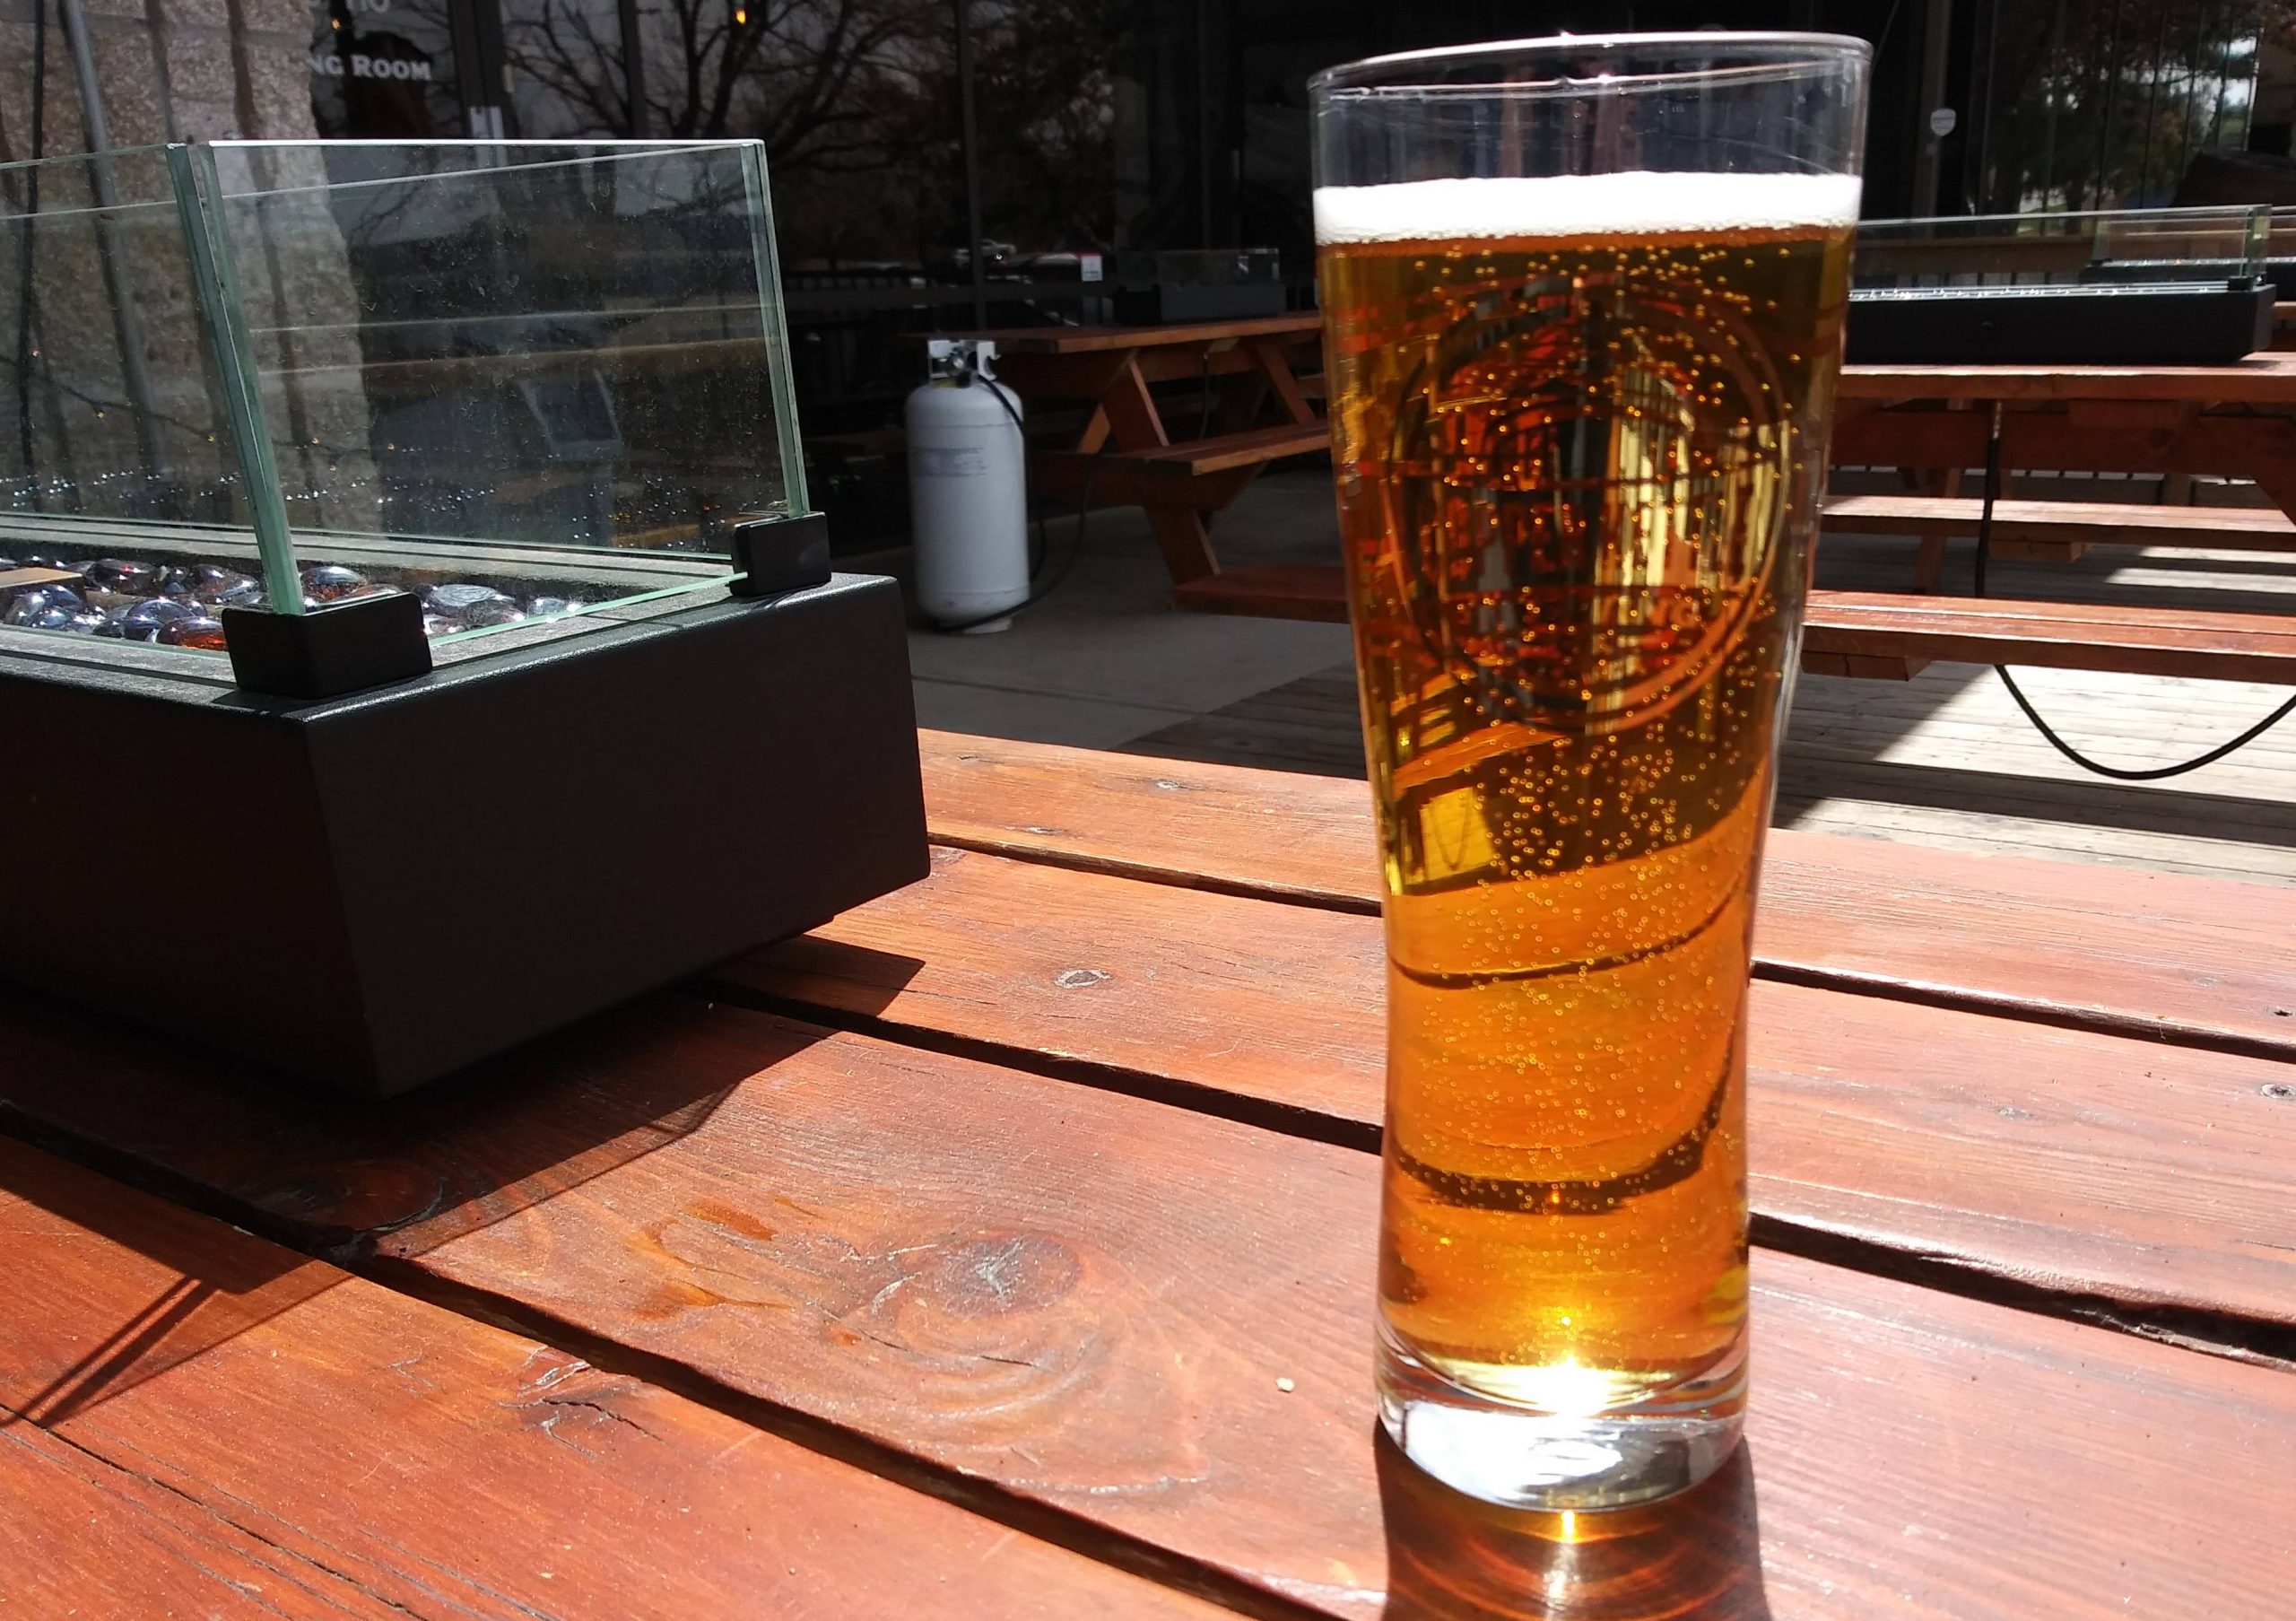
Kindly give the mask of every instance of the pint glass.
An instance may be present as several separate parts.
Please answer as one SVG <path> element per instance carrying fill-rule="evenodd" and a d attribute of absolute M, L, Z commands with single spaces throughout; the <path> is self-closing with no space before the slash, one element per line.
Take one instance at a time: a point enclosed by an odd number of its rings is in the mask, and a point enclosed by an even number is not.
<path fill-rule="evenodd" d="M 1706 33 L 1547 40 L 1390 57 L 1330 70 L 1312 81 L 1317 229 L 1335 474 L 1367 749 L 1384 861 L 1389 1036 L 1378 1355 L 1382 1417 L 1405 1453 L 1437 1477 L 1487 1500 L 1552 1509 L 1621 1505 L 1683 1489 L 1713 1471 L 1737 1442 L 1746 1390 L 1745 1006 L 1756 879 L 1796 647 L 1842 342 L 1869 48 L 1848 38 Z"/>

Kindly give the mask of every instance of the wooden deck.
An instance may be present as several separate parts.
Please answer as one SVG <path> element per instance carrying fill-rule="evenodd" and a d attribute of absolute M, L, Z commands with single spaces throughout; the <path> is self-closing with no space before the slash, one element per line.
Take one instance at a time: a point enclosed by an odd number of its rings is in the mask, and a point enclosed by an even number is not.
<path fill-rule="evenodd" d="M 2222 763 L 2155 785 L 2118 784 L 2087 774 L 2057 756 L 2022 717 L 1987 667 L 1937 664 L 1905 684 L 1803 675 L 1784 752 L 1776 823 L 1785 826 L 1975 851 L 2008 852 L 2296 885 L 2296 719 Z M 2243 729 L 2287 696 L 2284 688 L 2044 669 L 2020 676 L 2037 706 L 2074 743 L 2111 763 L 2144 767 L 2187 757 Z M 2256 553 L 2179 549 L 2101 553 L 2068 563 L 1996 563 L 1995 593 L 2099 603 L 2147 601 L 2251 614 L 2296 611 L 2296 561 Z M 1343 664 L 1127 744 L 1130 752 L 1335 775 L 1363 773 L 1351 667 Z M 1914 550 L 1910 540 L 1837 536 L 1825 543 L 1820 582 L 1847 589 L 1907 589 Z M 1945 579 L 1947 592 L 1967 591 L 1968 548 L 1957 545 Z"/>

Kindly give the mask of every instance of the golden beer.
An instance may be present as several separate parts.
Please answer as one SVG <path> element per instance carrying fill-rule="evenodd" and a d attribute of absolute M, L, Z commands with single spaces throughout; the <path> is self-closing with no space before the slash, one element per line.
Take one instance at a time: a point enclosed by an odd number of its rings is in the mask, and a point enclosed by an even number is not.
<path fill-rule="evenodd" d="M 1385 868 L 1391 1028 L 1380 1283 L 1385 1390 L 1430 1378 L 1528 1414 L 1581 1418 L 1680 1402 L 1726 1416 L 1742 1399 L 1745 1312 L 1744 1008 L 1753 897 L 1840 352 L 1856 184 L 1822 176 L 1627 175 L 1397 184 L 1317 195 L 1335 466 L 1365 729 Z"/>

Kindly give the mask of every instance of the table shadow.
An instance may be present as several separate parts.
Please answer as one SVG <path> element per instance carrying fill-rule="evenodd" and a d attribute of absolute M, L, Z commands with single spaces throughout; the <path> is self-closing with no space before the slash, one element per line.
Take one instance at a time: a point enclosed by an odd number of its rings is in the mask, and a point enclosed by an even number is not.
<path fill-rule="evenodd" d="M 501 1222 L 702 1130 L 733 1091 L 830 1035 L 826 1028 L 711 1005 L 685 992 L 655 992 L 399 1097 L 380 1102 L 341 1095 L 230 1057 L 9 989 L 0 990 L 0 1131 L 324 1259 L 355 1268 L 379 1251 L 409 1259 L 453 1239 Z"/>
<path fill-rule="evenodd" d="M 0 1426 L 24 1419 L 51 1427 L 195 1358 L 343 1280 L 327 1262 L 356 1268 L 380 1254 L 403 1261 L 533 1208 L 703 1130 L 730 1094 L 831 1034 L 818 1023 L 710 1005 L 699 985 L 636 998 L 396 1099 L 349 1097 L 197 1045 L 12 987 L 0 988 L 0 1141 L 12 1138 L 286 1247 L 221 1243 L 196 1222 L 156 1218 L 137 1200 L 108 1201 L 102 1181 L 0 1164 L 0 1189 L 170 1268 L 176 1277 L 45 1383 L 20 1388 L 0 1377 Z M 923 966 L 917 959 L 870 953 L 860 998 L 881 1007 Z M 815 949 L 821 972 L 855 973 L 855 963 Z"/>
<path fill-rule="evenodd" d="M 1653 1505 L 1572 1515 L 1505 1509 L 1466 1497 L 1417 1469 L 1379 1427 L 1374 1440 L 1389 1567 L 1386 1618 L 1402 1621 L 1770 1621 L 1761 1571 L 1752 1456 L 1744 1443 L 1718 1474 L 1691 1492 Z"/>
<path fill-rule="evenodd" d="M 343 1273 L 294 1252 L 247 1239 L 75 1168 L 0 1139 L 0 1198 L 30 1205 L 93 1240 L 132 1251 L 166 1268 L 170 1277 L 106 1334 L 83 1338 L 81 1354 L 45 1380 L 22 1366 L 0 1367 L 0 1431 L 22 1421 L 52 1429 L 101 1402 L 160 1375 L 318 1296 L 345 1280 Z"/>

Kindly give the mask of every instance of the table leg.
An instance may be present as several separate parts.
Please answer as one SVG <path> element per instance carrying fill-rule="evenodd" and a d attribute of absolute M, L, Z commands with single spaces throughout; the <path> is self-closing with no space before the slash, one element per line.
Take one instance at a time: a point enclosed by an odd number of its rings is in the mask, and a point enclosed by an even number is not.
<path fill-rule="evenodd" d="M 1256 339 L 1249 342 L 1248 347 L 1267 383 L 1272 387 L 1292 422 L 1304 424 L 1317 420 L 1313 408 L 1298 381 L 1281 344 L 1270 339 Z"/>
<path fill-rule="evenodd" d="M 1109 426 L 1109 448 L 1122 450 L 1149 449 L 1166 446 L 1170 442 L 1149 387 L 1135 359 L 1127 360 L 1101 395 L 1096 416 L 1104 415 Z"/>
<path fill-rule="evenodd" d="M 2186 444 L 2202 446 L 2208 470 L 2251 479 L 2281 511 L 2296 520 L 2296 420 L 2278 415 L 2201 415 L 2185 431 Z"/>
<path fill-rule="evenodd" d="M 1948 540 L 1944 535 L 1924 535 L 1918 541 L 1914 572 L 1914 588 L 1918 593 L 1934 594 L 1938 591 L 1947 554 Z M 1946 499 L 1959 495 L 1963 476 L 1962 469 L 1956 467 L 1932 471 L 1925 481 L 1930 485 L 1929 493 Z"/>
<path fill-rule="evenodd" d="M 1118 449 L 1144 449 L 1166 446 L 1171 441 L 1136 358 L 1128 360 L 1100 398 L 1099 415 L 1107 418 L 1109 446 Z M 1182 584 L 1217 572 L 1219 565 L 1200 513 L 1191 507 L 1147 504 L 1144 506 L 1154 539 L 1175 584 Z"/>

